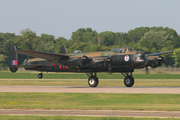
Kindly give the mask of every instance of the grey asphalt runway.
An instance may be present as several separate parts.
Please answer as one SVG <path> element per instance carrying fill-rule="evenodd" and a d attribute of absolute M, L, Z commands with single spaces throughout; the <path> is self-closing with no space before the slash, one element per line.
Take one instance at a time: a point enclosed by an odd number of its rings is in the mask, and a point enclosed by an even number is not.
<path fill-rule="evenodd" d="M 10 86 L 0 86 L 0 92 L 45 92 L 52 93 L 50 92 L 57 93 L 74 93 L 72 92 L 79 93 L 146 93 L 163 94 L 180 94 L 180 87 L 132 87 L 130 88 L 122 86 L 121 87 L 117 87 L 113 86 L 114 87 L 107 86 L 109 87 L 104 87 L 100 86 L 95 88 L 92 88 L 88 86 L 14 86 L 8 85 Z"/>
<path fill-rule="evenodd" d="M 180 111 L 135 111 L 117 110 L 50 110 L 32 109 L 27 110 L 23 109 L 0 109 L 0 115 L 37 115 L 54 116 L 105 116 L 110 116 L 127 117 L 154 117 L 171 118 L 180 118 Z"/>

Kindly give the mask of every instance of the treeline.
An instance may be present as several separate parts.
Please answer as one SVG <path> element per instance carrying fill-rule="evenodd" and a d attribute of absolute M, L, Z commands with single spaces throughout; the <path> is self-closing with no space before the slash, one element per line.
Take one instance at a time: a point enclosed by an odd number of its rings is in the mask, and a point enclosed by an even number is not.
<path fill-rule="evenodd" d="M 61 45 L 65 45 L 68 53 L 73 53 L 74 50 L 80 50 L 83 52 L 105 51 L 109 50 L 113 48 L 126 47 L 132 47 L 136 50 L 144 51 L 146 53 L 153 53 L 167 51 L 176 49 L 180 47 L 180 37 L 175 30 L 172 29 L 167 27 L 166 28 L 160 27 L 139 27 L 129 31 L 127 33 L 119 32 L 116 33 L 109 31 L 98 33 L 90 28 L 81 28 L 76 31 L 72 33 L 71 39 L 67 39 L 63 37 L 55 38 L 55 36 L 46 34 L 41 34 L 41 36 L 37 36 L 36 33 L 28 29 L 21 31 L 21 35 L 16 35 L 13 33 L 0 33 L 0 66 L 8 66 L 9 47 L 13 44 L 17 46 L 17 49 L 29 49 L 41 51 L 54 52 L 58 53 L 60 49 Z M 165 59 L 165 65 L 173 65 L 174 63 L 174 58 L 172 58 L 172 54 L 167 54 L 169 55 L 164 55 Z M 23 55 L 19 55 L 19 63 L 22 64 L 24 59 L 28 57 L 28 56 Z"/>

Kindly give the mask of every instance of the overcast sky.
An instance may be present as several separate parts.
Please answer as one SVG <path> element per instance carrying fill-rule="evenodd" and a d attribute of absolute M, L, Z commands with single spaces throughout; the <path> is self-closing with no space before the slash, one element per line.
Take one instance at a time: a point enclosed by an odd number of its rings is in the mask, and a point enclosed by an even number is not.
<path fill-rule="evenodd" d="M 57 38 L 62 36 L 68 39 L 70 39 L 73 32 L 80 28 L 91 28 L 99 33 L 104 31 L 121 32 L 126 32 L 137 27 L 146 26 L 151 27 L 156 26 L 160 26 L 172 28 L 177 31 L 178 34 L 180 34 L 180 0 L 0 0 L 0 32 L 5 33 L 7 32 L 14 33 L 19 36 L 21 30 L 28 28 L 31 30 L 36 32 L 39 37 L 43 33 L 53 35 Z"/>

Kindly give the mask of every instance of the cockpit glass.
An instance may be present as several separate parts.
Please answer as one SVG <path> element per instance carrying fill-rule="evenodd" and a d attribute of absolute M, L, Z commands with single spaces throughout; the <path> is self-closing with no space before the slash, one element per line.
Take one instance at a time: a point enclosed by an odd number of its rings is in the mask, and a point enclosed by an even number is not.
<path fill-rule="evenodd" d="M 121 53 L 127 53 L 131 51 L 133 51 L 135 50 L 131 47 L 125 47 L 123 48 L 118 48 L 112 49 L 110 50 L 116 52 Z"/>

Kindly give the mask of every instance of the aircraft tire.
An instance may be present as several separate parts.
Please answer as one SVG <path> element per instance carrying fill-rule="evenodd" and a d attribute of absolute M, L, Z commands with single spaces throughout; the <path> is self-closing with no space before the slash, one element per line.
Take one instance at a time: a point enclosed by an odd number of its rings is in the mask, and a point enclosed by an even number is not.
<path fill-rule="evenodd" d="M 134 84 L 134 78 L 131 76 L 126 76 L 124 80 L 124 83 L 126 87 L 132 87 Z"/>
<path fill-rule="evenodd" d="M 40 80 L 43 76 L 43 74 L 41 73 L 40 74 L 39 72 L 38 77 Z"/>
<path fill-rule="evenodd" d="M 89 76 L 88 83 L 90 87 L 96 87 L 98 85 L 99 81 L 97 77 L 95 76 L 91 76 L 90 78 Z"/>

